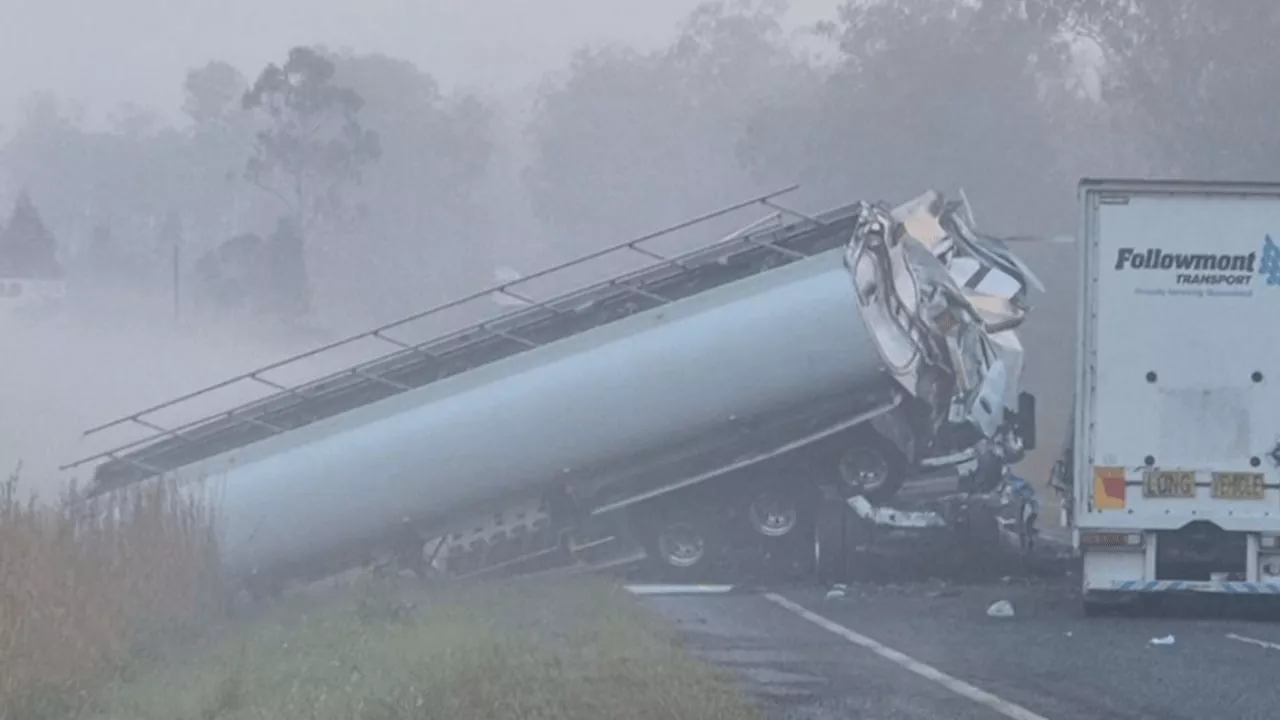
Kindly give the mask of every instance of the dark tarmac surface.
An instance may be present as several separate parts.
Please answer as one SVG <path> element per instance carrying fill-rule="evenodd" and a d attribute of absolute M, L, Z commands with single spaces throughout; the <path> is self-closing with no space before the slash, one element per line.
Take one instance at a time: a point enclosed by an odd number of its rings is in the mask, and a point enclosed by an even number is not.
<path fill-rule="evenodd" d="M 683 630 L 689 650 L 737 672 L 749 690 L 761 697 L 774 719 L 970 720 L 1008 718 L 1024 720 L 1232 719 L 1280 717 L 1280 692 L 1274 690 L 1280 670 L 1280 623 L 1221 603 L 1090 618 L 1082 614 L 1075 577 L 1011 579 L 965 585 L 934 581 L 890 585 L 866 583 L 850 585 L 846 598 L 826 599 L 826 589 L 809 586 L 738 590 L 728 594 L 654 595 L 644 601 Z M 986 609 L 999 599 L 1011 602 L 1016 615 L 1010 618 L 988 618 Z M 1152 645 L 1152 638 L 1174 637 L 1173 645 Z"/>

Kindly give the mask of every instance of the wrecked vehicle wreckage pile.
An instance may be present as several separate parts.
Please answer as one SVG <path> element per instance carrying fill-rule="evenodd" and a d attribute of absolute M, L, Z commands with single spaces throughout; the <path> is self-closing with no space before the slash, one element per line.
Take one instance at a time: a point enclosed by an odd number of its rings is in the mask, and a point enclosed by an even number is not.
<path fill-rule="evenodd" d="M 641 566 L 667 580 L 710 580 L 720 572 L 796 570 L 830 579 L 847 573 L 856 553 L 906 537 L 930 537 L 975 557 L 1028 549 L 1035 537 L 1036 501 L 1030 486 L 1008 471 L 1035 444 L 1035 401 L 1020 386 L 1024 353 L 1016 331 L 1029 312 L 1027 293 L 1041 284 L 1004 242 L 975 232 L 967 204 L 930 192 L 898 207 L 860 201 L 812 217 L 775 201 L 793 186 L 483 291 L 93 428 L 143 428 L 148 435 L 65 466 L 96 465 L 85 503 L 91 515 L 100 500 L 160 478 L 176 481 L 186 494 L 213 504 L 219 521 L 220 551 L 228 572 L 254 594 L 272 594 L 292 582 L 318 580 L 361 565 L 395 562 L 423 575 L 455 577 Z M 739 231 L 677 254 L 655 251 L 653 240 L 759 204 L 777 211 Z M 524 285 L 603 257 L 645 256 L 647 264 L 539 301 Z M 362 341 L 391 346 L 391 351 L 296 385 L 270 377 Z M 192 421 L 160 424 L 158 416 L 235 386 L 266 389 L 269 394 Z M 401 339 L 404 327 L 458 308 L 470 309 L 469 324 L 417 342 Z M 519 307 L 480 320 L 501 296 Z"/>

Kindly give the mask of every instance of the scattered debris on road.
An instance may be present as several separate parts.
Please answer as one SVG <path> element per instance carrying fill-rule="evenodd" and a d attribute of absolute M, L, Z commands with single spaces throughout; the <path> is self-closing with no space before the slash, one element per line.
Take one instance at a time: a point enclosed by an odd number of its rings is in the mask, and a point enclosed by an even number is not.
<path fill-rule="evenodd" d="M 992 604 L 987 610 L 987 617 L 1006 618 L 1015 616 L 1014 609 L 1011 603 L 1006 600 L 1001 600 Z"/>

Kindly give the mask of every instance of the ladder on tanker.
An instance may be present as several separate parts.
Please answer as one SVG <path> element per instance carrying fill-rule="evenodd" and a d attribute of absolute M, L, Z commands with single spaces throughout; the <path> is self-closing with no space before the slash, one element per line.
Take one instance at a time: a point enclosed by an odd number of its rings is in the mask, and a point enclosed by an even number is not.
<path fill-rule="evenodd" d="M 775 199 L 799 187 L 795 184 L 583 256 L 293 356 L 86 430 L 85 437 L 123 426 L 137 426 L 148 432 L 144 437 L 62 466 L 64 470 L 98 462 L 87 497 L 102 494 L 432 383 L 436 381 L 809 256 L 843 246 L 851 235 L 861 202 L 813 216 L 782 206 Z M 521 292 L 520 286 L 613 254 L 640 255 L 645 263 L 640 269 L 617 274 L 541 301 Z M 686 252 L 667 256 L 644 246 L 649 241 L 755 205 L 775 211 L 740 230 Z M 406 341 L 392 333 L 399 327 L 458 307 L 500 297 L 520 307 L 423 342 Z M 389 347 L 380 356 L 301 383 L 277 382 L 266 375 L 364 340 L 373 339 Z M 267 389 L 268 395 L 192 421 L 165 427 L 154 419 L 155 414 L 243 383 Z"/>

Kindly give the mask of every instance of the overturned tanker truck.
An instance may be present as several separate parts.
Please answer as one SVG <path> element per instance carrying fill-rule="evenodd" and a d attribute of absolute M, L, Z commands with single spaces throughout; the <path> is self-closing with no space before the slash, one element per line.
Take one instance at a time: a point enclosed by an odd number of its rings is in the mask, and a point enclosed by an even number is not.
<path fill-rule="evenodd" d="M 947 528 L 956 521 L 945 508 L 903 513 L 890 505 L 904 485 L 942 481 L 954 490 L 947 497 L 1009 500 L 1007 468 L 1034 443 L 1034 398 L 1019 389 L 1023 353 L 1015 330 L 1026 316 L 1028 287 L 1039 282 L 1002 241 L 976 233 L 966 205 L 930 192 L 897 207 L 862 201 L 811 217 L 775 201 L 786 189 L 681 224 L 685 229 L 729 211 L 762 204 L 775 212 L 742 230 L 672 257 L 649 249 L 653 235 L 590 254 L 642 253 L 645 266 L 542 301 L 518 289 L 521 284 L 581 264 L 585 258 L 495 287 L 94 428 L 86 434 L 129 425 L 147 428 L 147 436 L 65 466 L 97 465 L 85 496 L 88 504 L 164 478 L 214 505 L 225 567 L 254 592 L 274 592 L 287 582 L 319 579 L 362 564 L 392 558 L 417 571 L 454 577 L 647 562 L 668 578 L 708 579 L 727 562 L 789 562 L 829 574 L 844 560 L 848 522 Z M 421 343 L 396 337 L 397 327 L 471 301 L 495 308 L 497 296 L 521 306 Z M 271 379 L 271 373 L 362 339 L 387 343 L 392 351 L 297 385 Z M 158 414 L 238 383 L 269 388 L 264 396 L 195 421 L 162 427 Z"/>

